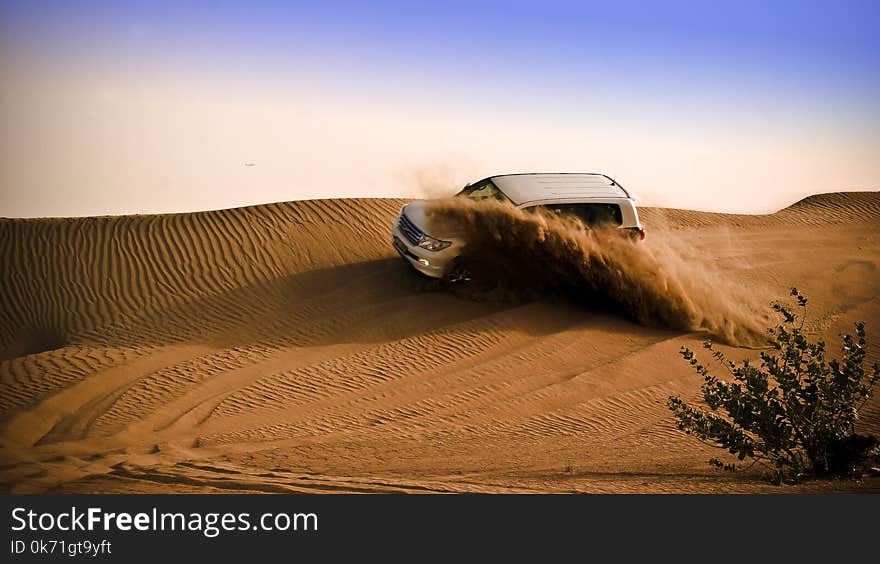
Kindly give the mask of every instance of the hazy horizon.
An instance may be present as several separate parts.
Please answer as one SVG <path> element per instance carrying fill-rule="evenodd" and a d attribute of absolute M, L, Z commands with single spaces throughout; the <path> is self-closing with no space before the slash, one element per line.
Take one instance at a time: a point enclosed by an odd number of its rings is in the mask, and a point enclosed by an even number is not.
<path fill-rule="evenodd" d="M 504 172 L 587 171 L 609 173 L 635 194 L 641 204 L 748 213 L 770 212 L 812 193 L 880 189 L 880 38 L 873 30 L 880 8 L 872 2 L 781 2 L 691 7 L 686 2 L 601 4 L 488 2 L 421 6 L 402 3 L 325 3 L 79 2 L 67 4 L 11 1 L 0 6 L 0 120 L 4 130 L 0 155 L 0 217 L 109 215 L 193 211 L 299 199 L 343 197 L 428 197 L 450 194 L 470 180 Z"/>

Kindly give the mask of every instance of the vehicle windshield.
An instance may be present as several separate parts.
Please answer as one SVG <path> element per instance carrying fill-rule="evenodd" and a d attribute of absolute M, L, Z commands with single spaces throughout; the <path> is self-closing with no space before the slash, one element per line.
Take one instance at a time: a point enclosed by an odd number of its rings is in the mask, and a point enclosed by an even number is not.
<path fill-rule="evenodd" d="M 475 200 L 485 200 L 508 201 L 505 195 L 489 180 L 485 180 L 466 187 L 457 196 L 463 196 Z"/>
<path fill-rule="evenodd" d="M 607 203 L 577 203 L 575 204 L 551 204 L 533 207 L 529 210 L 542 210 L 550 214 L 569 219 L 577 219 L 589 228 L 598 228 L 617 227 L 622 224 L 622 213 L 619 205 Z"/>

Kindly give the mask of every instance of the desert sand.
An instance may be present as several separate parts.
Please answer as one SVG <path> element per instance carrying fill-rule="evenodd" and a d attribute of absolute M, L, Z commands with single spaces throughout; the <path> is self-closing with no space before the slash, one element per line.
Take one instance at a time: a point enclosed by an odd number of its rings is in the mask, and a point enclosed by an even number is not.
<path fill-rule="evenodd" d="M 769 326 L 768 304 L 796 285 L 810 300 L 807 327 L 837 351 L 838 336 L 859 319 L 867 323 L 871 361 L 880 360 L 880 192 L 814 195 L 772 215 L 732 215 L 668 209 L 640 209 L 649 234 L 641 249 L 662 269 L 660 298 L 686 303 L 686 321 L 633 315 L 631 310 L 578 303 L 553 295 L 525 297 L 463 295 L 424 280 L 396 255 L 389 241 L 390 225 L 403 201 L 383 199 L 313 200 L 189 214 L 58 219 L 3 219 L 0 229 L 0 490 L 15 492 L 803 492 L 880 490 L 877 478 L 774 487 L 761 480 L 757 470 L 722 474 L 708 467 L 707 458 L 724 454 L 678 432 L 665 402 L 670 393 L 697 400 L 700 380 L 677 354 L 682 345 L 696 348 L 710 333 L 728 339 L 724 349 L 737 358 L 757 358 L 758 351 L 736 336 L 740 328 Z M 880 400 L 873 398 L 860 420 L 861 431 L 880 433 Z"/>

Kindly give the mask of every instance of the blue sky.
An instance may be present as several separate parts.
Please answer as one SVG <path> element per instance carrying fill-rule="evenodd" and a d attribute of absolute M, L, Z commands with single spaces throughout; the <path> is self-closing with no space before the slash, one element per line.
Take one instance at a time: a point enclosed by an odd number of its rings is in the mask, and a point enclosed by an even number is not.
<path fill-rule="evenodd" d="M 0 7 L 0 63 L 9 80 L 3 88 L 6 129 L 0 215 L 73 215 L 206 209 L 287 199 L 360 195 L 436 195 L 476 176 L 522 170 L 601 170 L 619 178 L 648 203 L 737 211 L 769 211 L 810 192 L 879 188 L 880 168 L 874 156 L 880 143 L 880 3 L 874 2 L 315 2 L 7 2 Z M 240 170 L 241 160 L 260 161 L 250 170 Z"/>

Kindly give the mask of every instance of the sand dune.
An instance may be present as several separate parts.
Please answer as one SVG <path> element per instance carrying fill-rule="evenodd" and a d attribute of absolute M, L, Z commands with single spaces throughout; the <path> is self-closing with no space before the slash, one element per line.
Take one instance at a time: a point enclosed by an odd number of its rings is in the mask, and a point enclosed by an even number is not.
<path fill-rule="evenodd" d="M 507 299 L 451 293 L 417 276 L 395 254 L 388 241 L 390 224 L 402 200 L 363 199 L 305 201 L 190 214 L 71 219 L 0 220 L 0 487 L 12 491 L 349 491 L 353 492 L 502 491 L 775 491 L 751 474 L 718 475 L 704 464 L 715 453 L 676 432 L 664 400 L 672 392 L 694 397 L 700 384 L 676 354 L 681 345 L 695 346 L 706 334 L 696 325 L 640 323 L 637 316 L 557 299 Z M 880 241 L 875 232 L 880 213 L 880 192 L 814 195 L 772 215 L 750 216 L 648 208 L 640 213 L 649 233 L 644 248 L 707 316 L 764 326 L 765 305 L 795 284 L 811 298 L 809 328 L 831 340 L 858 319 L 868 322 L 869 338 L 880 332 Z M 808 491 L 880 489 L 874 480 L 857 483 L 812 483 L 800 488 Z M 880 433 L 880 401 L 873 400 L 860 424 Z M 756 350 L 727 347 L 734 357 L 756 356 Z M 880 345 L 870 355 L 880 360 Z"/>

